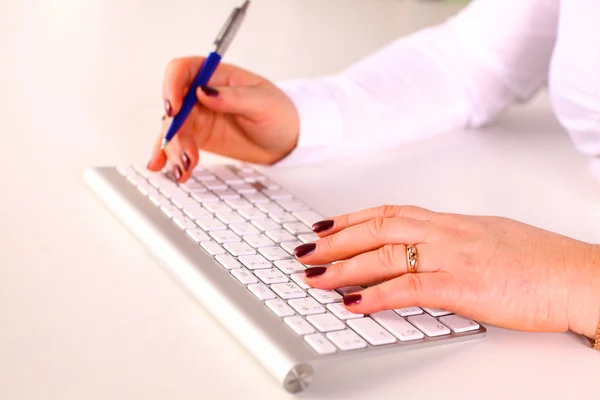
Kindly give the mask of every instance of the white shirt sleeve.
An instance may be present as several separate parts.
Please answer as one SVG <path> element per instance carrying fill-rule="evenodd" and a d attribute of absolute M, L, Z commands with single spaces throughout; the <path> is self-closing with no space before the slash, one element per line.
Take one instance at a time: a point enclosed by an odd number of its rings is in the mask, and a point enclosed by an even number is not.
<path fill-rule="evenodd" d="M 396 41 L 336 75 L 283 82 L 278 85 L 290 96 L 300 115 L 300 133 L 297 148 L 277 165 L 290 165 L 320 161 L 333 156 L 345 156 L 388 148 L 452 130 L 481 126 L 493 120 L 512 104 L 528 100 L 546 83 L 551 55 L 556 40 L 559 0 L 476 0 L 454 17 L 439 26 L 428 28 Z"/>

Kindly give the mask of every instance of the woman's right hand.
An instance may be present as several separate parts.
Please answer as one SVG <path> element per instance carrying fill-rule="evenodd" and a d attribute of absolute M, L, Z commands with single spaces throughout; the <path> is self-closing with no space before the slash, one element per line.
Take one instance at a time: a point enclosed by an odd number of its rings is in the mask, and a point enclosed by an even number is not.
<path fill-rule="evenodd" d="M 287 95 L 272 83 L 267 80 L 249 72 L 231 65 L 220 64 L 209 82 L 209 87 L 199 88 L 196 93 L 198 102 L 176 135 L 163 151 L 160 145 L 173 118 L 180 110 L 185 94 L 205 60 L 203 57 L 190 57 L 173 60 L 167 67 L 163 83 L 163 95 L 165 106 L 166 117 L 163 121 L 161 132 L 156 139 L 148 168 L 153 171 L 161 170 L 168 162 L 175 178 L 180 182 L 186 182 L 199 160 L 199 149 L 250 163 L 270 165 L 282 159 L 294 149 L 297 143 L 299 131 L 299 116 L 293 103 Z"/>

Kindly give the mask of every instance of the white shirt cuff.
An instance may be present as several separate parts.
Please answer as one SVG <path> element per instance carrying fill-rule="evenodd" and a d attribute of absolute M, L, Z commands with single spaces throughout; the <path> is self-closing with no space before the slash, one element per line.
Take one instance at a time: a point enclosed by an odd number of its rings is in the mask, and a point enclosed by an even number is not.
<path fill-rule="evenodd" d="M 324 78 L 310 80 L 296 80 L 279 83 L 278 87 L 284 91 L 291 99 L 299 114 L 300 126 L 298 143 L 295 149 L 283 159 L 273 165 L 275 166 L 294 166 L 320 162 L 329 157 L 333 151 L 335 145 L 341 141 L 342 133 L 342 120 L 339 108 L 335 101 L 331 82 L 327 82 Z"/>

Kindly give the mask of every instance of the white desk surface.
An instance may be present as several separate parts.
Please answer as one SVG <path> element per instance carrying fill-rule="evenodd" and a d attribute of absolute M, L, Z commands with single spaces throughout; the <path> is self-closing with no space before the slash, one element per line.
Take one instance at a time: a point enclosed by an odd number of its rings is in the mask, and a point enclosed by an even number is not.
<path fill-rule="evenodd" d="M 0 88 L 0 115 L 3 121 L 0 216 L 0 399 L 170 399 L 289 398 L 219 326 L 162 271 L 143 249 L 83 185 L 81 176 L 86 166 L 145 162 L 161 116 L 160 79 L 164 65 L 172 56 L 204 52 L 234 1 L 166 1 L 138 2 L 133 0 L 3 2 L 0 6 Z M 439 210 L 504 215 L 594 242 L 600 235 L 600 186 L 588 172 L 585 159 L 576 153 L 566 135 L 555 122 L 543 96 L 534 105 L 512 112 L 497 125 L 482 132 L 456 133 L 375 156 L 297 169 L 265 171 L 327 216 L 383 203 L 417 204 Z M 491 327 L 486 339 L 462 345 L 419 351 L 367 362 L 360 370 L 341 365 L 326 371 L 303 398 L 526 399 L 598 398 L 598 357 L 576 335 L 519 333 Z M 411 3 L 378 0 L 321 2 L 316 0 L 255 0 L 253 13 L 229 58 L 275 79 L 333 71 L 398 34 L 413 28 L 419 7 Z M 332 33 L 305 28 L 308 21 L 328 26 Z M 347 40 L 354 42 L 342 52 L 329 51 Z M 197 39 L 177 40 L 194 29 L 198 31 Z M 321 65 L 310 60 L 311 52 L 325 58 Z"/>

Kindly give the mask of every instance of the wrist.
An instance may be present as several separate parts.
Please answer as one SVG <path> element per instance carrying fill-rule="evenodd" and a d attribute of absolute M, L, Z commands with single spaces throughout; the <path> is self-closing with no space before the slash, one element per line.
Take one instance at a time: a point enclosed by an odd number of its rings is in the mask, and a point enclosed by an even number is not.
<path fill-rule="evenodd" d="M 574 332 L 585 336 L 591 339 L 595 339 L 600 321 L 600 245 L 586 245 L 583 253 L 583 257 L 576 257 L 581 261 L 576 265 L 568 266 L 568 271 L 571 278 L 569 281 L 569 298 L 568 311 L 569 329 Z"/>

